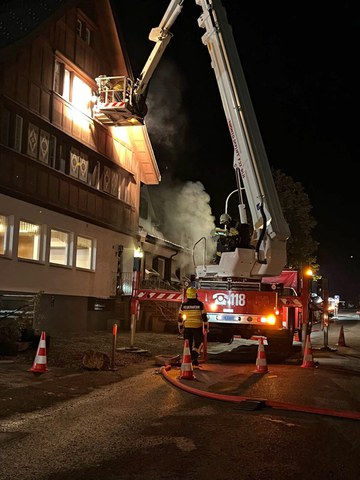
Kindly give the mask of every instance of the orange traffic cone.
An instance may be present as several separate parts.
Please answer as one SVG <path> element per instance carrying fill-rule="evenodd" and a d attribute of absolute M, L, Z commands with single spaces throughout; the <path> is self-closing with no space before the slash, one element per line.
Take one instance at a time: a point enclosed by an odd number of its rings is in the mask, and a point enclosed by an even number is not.
<path fill-rule="evenodd" d="M 193 374 L 193 369 L 188 339 L 186 339 L 184 344 L 184 348 L 182 361 L 181 366 L 181 371 L 180 378 L 183 379 L 191 379 L 189 380 L 195 379 L 194 372 Z"/>
<path fill-rule="evenodd" d="M 345 342 L 344 331 L 343 325 L 341 325 L 341 327 L 338 341 L 337 345 L 339 346 L 343 346 L 345 347 L 347 346 Z"/>
<path fill-rule="evenodd" d="M 48 371 L 47 367 L 46 346 L 46 335 L 44 331 L 41 334 L 41 335 L 38 347 L 33 365 L 29 371 L 33 372 L 34 373 L 43 373 Z"/>
<path fill-rule="evenodd" d="M 256 373 L 268 373 L 268 370 L 266 358 L 264 346 L 263 339 L 261 336 L 259 339 L 258 354 L 257 353 L 256 367 Z"/>
<path fill-rule="evenodd" d="M 304 353 L 303 362 L 301 366 L 303 368 L 311 368 L 316 366 L 314 361 L 313 358 L 311 345 L 310 338 L 310 334 L 308 334 L 306 338 L 305 348 Z"/>

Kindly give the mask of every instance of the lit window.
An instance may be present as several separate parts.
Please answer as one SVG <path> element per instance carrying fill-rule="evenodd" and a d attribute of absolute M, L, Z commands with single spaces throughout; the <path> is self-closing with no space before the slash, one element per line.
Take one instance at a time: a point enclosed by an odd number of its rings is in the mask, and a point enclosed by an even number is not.
<path fill-rule="evenodd" d="M 87 85 L 84 81 L 79 78 L 79 77 L 75 75 L 73 76 L 72 91 L 72 103 L 77 109 L 86 114 L 89 115 L 91 114 L 90 104 L 90 100 L 92 96 L 92 91 L 91 87 Z"/>
<path fill-rule="evenodd" d="M 64 63 L 57 60 L 55 61 L 54 78 L 54 82 L 53 87 L 55 92 L 62 96 L 64 98 L 69 101 L 70 99 L 71 75 L 70 71 L 65 67 Z"/>
<path fill-rule="evenodd" d="M 71 75 L 70 71 L 65 68 L 64 71 L 63 89 L 62 94 L 63 98 L 67 100 L 68 101 L 70 101 L 70 97 L 71 81 Z"/>
<path fill-rule="evenodd" d="M 71 103 L 81 112 L 89 116 L 91 115 L 91 98 L 93 97 L 93 93 L 91 87 L 74 73 L 73 71 L 69 69 L 62 63 L 56 60 L 55 62 L 54 81 L 54 91 L 60 95 L 66 100 Z"/>
<path fill-rule="evenodd" d="M 76 267 L 85 269 L 90 270 L 94 269 L 93 265 L 94 263 L 94 259 L 93 255 L 94 249 L 94 239 L 78 236 L 76 246 Z"/>
<path fill-rule="evenodd" d="M 6 253 L 7 238 L 8 230 L 8 223 L 7 219 L 4 215 L 0 215 L 0 254 L 3 255 Z"/>
<path fill-rule="evenodd" d="M 63 89 L 63 84 L 64 68 L 64 64 L 58 61 L 55 61 L 54 78 L 54 91 L 60 95 L 62 95 Z"/>
<path fill-rule="evenodd" d="M 20 221 L 19 229 L 18 252 L 18 257 L 21 258 L 39 261 L 40 257 L 40 251 L 41 229 L 39 225 L 29 223 L 24 221 Z"/>
<path fill-rule="evenodd" d="M 70 235 L 69 233 L 53 229 L 51 229 L 50 238 L 50 251 L 49 262 L 54 264 L 63 265 L 71 265 L 70 258 Z"/>

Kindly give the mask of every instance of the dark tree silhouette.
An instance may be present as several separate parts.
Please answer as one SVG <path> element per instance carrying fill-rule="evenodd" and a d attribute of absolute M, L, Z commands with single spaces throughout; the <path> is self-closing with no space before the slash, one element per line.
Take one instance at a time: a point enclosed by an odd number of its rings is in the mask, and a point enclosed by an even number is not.
<path fill-rule="evenodd" d="M 300 182 L 295 182 L 292 177 L 286 175 L 280 170 L 273 170 L 274 181 L 277 189 L 282 209 L 286 220 L 289 226 L 291 233 L 287 246 L 288 267 L 297 268 L 301 268 L 306 265 L 312 266 L 316 271 L 318 268 L 316 254 L 318 243 L 312 237 L 312 232 L 317 223 L 311 213 L 312 207 L 308 196 L 305 192 Z"/>

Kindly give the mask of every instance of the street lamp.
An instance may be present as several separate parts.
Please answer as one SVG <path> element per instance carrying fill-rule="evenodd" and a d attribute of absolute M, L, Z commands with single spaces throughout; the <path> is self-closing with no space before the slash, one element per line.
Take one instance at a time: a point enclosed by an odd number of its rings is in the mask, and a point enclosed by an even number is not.
<path fill-rule="evenodd" d="M 144 253 L 140 246 L 134 249 L 133 269 L 132 284 L 132 291 L 130 308 L 131 314 L 131 338 L 130 347 L 133 348 L 134 344 L 134 339 L 140 304 L 138 299 L 138 295 L 140 286 L 140 281 L 141 263 Z"/>
<path fill-rule="evenodd" d="M 133 271 L 136 272 L 140 272 L 141 268 L 141 259 L 143 258 L 144 254 L 144 253 L 140 246 L 134 250 L 134 256 Z"/>
<path fill-rule="evenodd" d="M 130 339 L 130 347 L 126 347 L 118 349 L 118 351 L 123 350 L 132 352 L 137 353 L 145 353 L 148 351 L 134 346 L 134 340 L 136 328 L 137 321 L 139 317 L 140 304 L 138 296 L 139 295 L 140 285 L 141 261 L 144 256 L 144 252 L 140 246 L 134 249 L 133 267 L 132 278 L 132 285 L 130 305 L 130 311 L 131 321 L 130 328 L 131 332 Z"/>

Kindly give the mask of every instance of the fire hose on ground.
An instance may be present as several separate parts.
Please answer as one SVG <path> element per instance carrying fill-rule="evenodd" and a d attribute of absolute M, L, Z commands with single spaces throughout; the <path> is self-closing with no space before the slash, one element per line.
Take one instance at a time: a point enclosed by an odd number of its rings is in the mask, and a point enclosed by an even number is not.
<path fill-rule="evenodd" d="M 160 368 L 159 371 L 168 382 L 186 392 L 214 400 L 236 403 L 238 404 L 245 403 L 252 403 L 259 406 L 273 408 L 272 409 L 293 411 L 344 418 L 356 420 L 360 420 L 360 412 L 354 411 L 342 411 L 331 409 L 321 408 L 273 401 L 265 399 L 255 399 L 251 397 L 232 395 L 224 395 L 197 389 L 187 385 L 168 374 L 171 369 L 171 365 L 165 365 Z M 198 363 L 205 363 L 207 360 L 207 333 L 204 329 L 204 341 L 202 345 L 202 357 Z"/>
<path fill-rule="evenodd" d="M 256 399 L 249 397 L 233 395 L 224 395 L 197 389 L 189 386 L 172 377 L 168 372 L 172 369 L 171 365 L 167 365 L 162 367 L 161 367 L 159 371 L 168 382 L 177 387 L 189 393 L 193 394 L 214 400 L 229 402 L 240 404 L 243 402 L 257 402 L 263 406 L 279 410 L 285 410 L 322 415 L 351 419 L 356 420 L 360 420 L 360 412 L 352 411 L 341 411 L 337 410 L 292 404 L 283 402 L 277 402 L 265 399 Z"/>

